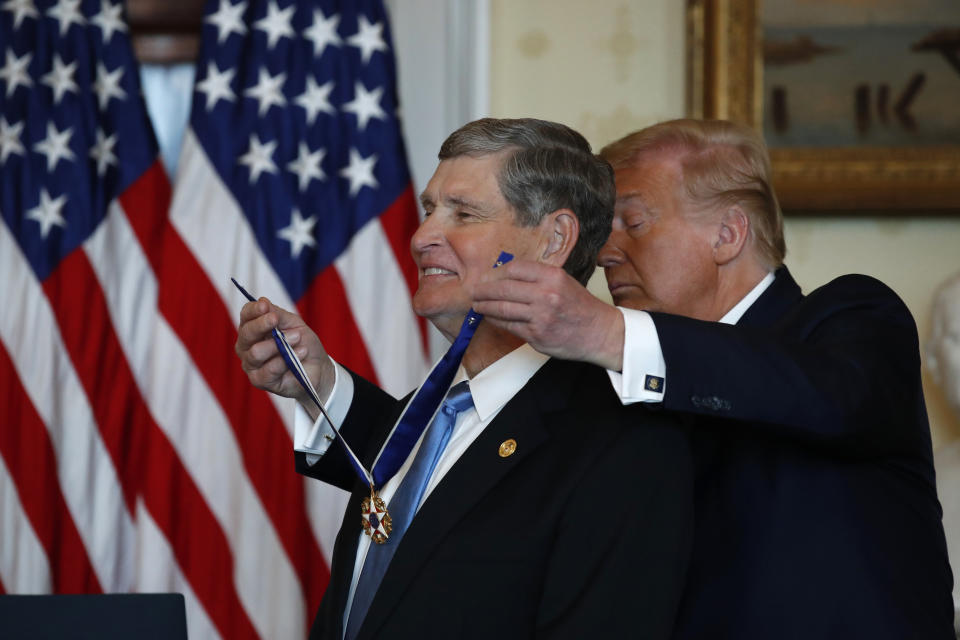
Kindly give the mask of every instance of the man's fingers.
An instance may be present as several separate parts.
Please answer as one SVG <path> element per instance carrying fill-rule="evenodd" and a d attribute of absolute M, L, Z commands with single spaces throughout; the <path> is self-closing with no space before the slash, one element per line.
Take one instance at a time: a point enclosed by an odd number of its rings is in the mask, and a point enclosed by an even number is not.
<path fill-rule="evenodd" d="M 299 316 L 273 304 L 265 296 L 255 301 L 246 303 L 241 309 L 240 318 L 240 326 L 258 319 L 265 318 L 269 329 L 277 327 L 284 329 L 301 326 L 303 321 Z"/>
<path fill-rule="evenodd" d="M 252 384 L 260 388 L 271 390 L 277 390 L 282 384 L 284 376 L 288 374 L 289 370 L 281 356 L 277 353 L 274 357 L 268 360 L 257 367 L 252 369 L 247 368 L 247 363 L 244 363 L 244 367 Z"/>
<path fill-rule="evenodd" d="M 254 370 L 263 367 L 267 362 L 276 357 L 279 357 L 279 352 L 273 338 L 269 338 L 252 344 L 247 347 L 240 355 L 246 370 Z"/>
<path fill-rule="evenodd" d="M 241 309 L 237 346 L 238 351 L 247 349 L 251 345 L 263 339 L 264 335 L 269 333 L 277 324 L 277 317 L 271 310 L 272 306 L 266 298 L 262 298 L 256 301 L 246 303 Z"/>
<path fill-rule="evenodd" d="M 478 312 L 484 315 L 486 319 L 497 321 L 496 324 L 502 328 L 506 328 L 506 323 L 525 323 L 530 321 L 531 317 L 531 310 L 528 304 L 521 302 L 516 302 L 499 299 L 494 300 L 474 301 L 473 308 Z"/>
<path fill-rule="evenodd" d="M 475 304 L 479 302 L 498 301 L 505 301 L 528 304 L 534 301 L 539 294 L 539 288 L 535 283 L 510 279 L 499 279 L 501 280 L 480 282 L 475 285 L 471 296 Z"/>
<path fill-rule="evenodd" d="M 549 270 L 557 268 L 541 264 L 535 261 L 521 259 L 517 258 L 497 268 L 486 271 L 481 275 L 480 282 L 494 282 L 502 280 L 510 280 L 526 282 L 535 282 L 542 278 Z"/>
<path fill-rule="evenodd" d="M 272 329 L 277 326 L 277 318 L 274 313 L 268 312 L 247 321 L 241 324 L 238 330 L 238 334 L 237 347 L 239 351 L 243 351 L 249 348 L 253 345 L 264 340 L 270 336 Z"/>
<path fill-rule="evenodd" d="M 285 331 L 289 329 L 297 328 L 303 325 L 303 320 L 299 315 L 290 312 L 274 305 L 271 305 L 271 310 L 275 315 L 277 321 L 277 325 L 280 329 Z"/>
<path fill-rule="evenodd" d="M 240 316 L 241 325 L 242 324 L 266 313 L 270 310 L 271 304 L 267 298 L 263 297 L 257 300 L 245 303 L 241 309 Z"/>
<path fill-rule="evenodd" d="M 536 282 L 540 280 L 547 274 L 558 268 L 547 265 L 532 260 L 516 259 L 494 271 L 503 270 L 503 276 L 516 280 L 528 282 Z"/>

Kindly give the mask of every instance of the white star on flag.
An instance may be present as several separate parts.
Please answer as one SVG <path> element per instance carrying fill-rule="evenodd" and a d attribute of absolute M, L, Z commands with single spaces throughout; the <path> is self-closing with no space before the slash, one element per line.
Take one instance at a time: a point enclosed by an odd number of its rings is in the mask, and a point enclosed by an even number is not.
<path fill-rule="evenodd" d="M 303 35 L 313 43 L 314 55 L 317 59 L 320 57 L 327 46 L 338 46 L 342 45 L 342 40 L 337 32 L 337 28 L 340 20 L 340 16 L 335 14 L 327 18 L 320 9 L 314 11 L 314 20 L 312 25 L 303 32 Z"/>
<path fill-rule="evenodd" d="M 309 124 L 313 125 L 319 112 L 334 114 L 335 110 L 329 100 L 329 96 L 334 86 L 333 80 L 327 82 L 322 85 L 318 85 L 312 76 L 307 76 L 305 92 L 295 98 L 295 103 L 305 109 L 307 114 L 306 117 Z"/>
<path fill-rule="evenodd" d="M 43 140 L 34 145 L 34 150 L 46 156 L 47 162 L 47 170 L 52 172 L 61 159 L 74 160 L 74 155 L 69 146 L 70 139 L 72 135 L 72 128 L 68 128 L 62 132 L 58 131 L 54 123 L 50 120 L 47 124 L 47 137 Z"/>
<path fill-rule="evenodd" d="M 34 5 L 32 0 L 8 0 L 2 7 L 3 10 L 12 12 L 14 15 L 14 29 L 19 28 L 24 17 L 31 17 L 37 19 L 38 13 Z"/>
<path fill-rule="evenodd" d="M 103 34 L 103 42 L 106 44 L 110 42 L 114 33 L 127 31 L 127 27 L 122 17 L 122 4 L 113 5 L 107 0 L 101 0 L 101 11 L 91 19 L 91 23 L 100 28 Z"/>
<path fill-rule="evenodd" d="M 255 98 L 259 103 L 258 115 L 263 116 L 269 109 L 273 105 L 284 106 L 285 100 L 281 87 L 285 81 L 286 73 L 281 73 L 272 77 L 266 69 L 262 68 L 259 71 L 259 79 L 257 84 L 245 91 L 245 95 Z"/>
<path fill-rule="evenodd" d="M 59 55 L 55 54 L 53 58 L 53 67 L 51 71 L 42 77 L 43 83 L 48 85 L 52 90 L 54 94 L 54 104 L 59 103 L 65 93 L 69 91 L 76 93 L 80 91 L 74 79 L 77 65 L 76 60 L 69 65 L 65 65 Z"/>
<path fill-rule="evenodd" d="M 74 23 L 81 26 L 86 22 L 80 10 L 79 6 L 81 0 L 58 0 L 57 4 L 49 9 L 46 15 L 59 21 L 59 32 L 62 37 Z"/>
<path fill-rule="evenodd" d="M 109 103 L 110 99 L 114 97 L 121 100 L 126 99 L 126 92 L 120 87 L 120 83 L 123 72 L 123 67 L 119 66 L 112 72 L 107 72 L 106 67 L 102 63 L 98 63 L 97 68 L 97 75 L 94 85 L 94 90 L 98 97 L 98 103 L 101 110 L 106 108 Z"/>
<path fill-rule="evenodd" d="M 250 184 L 256 182 L 262 172 L 271 173 L 277 173 L 277 167 L 272 159 L 272 155 L 277 145 L 276 140 L 265 143 L 261 143 L 256 134 L 251 134 L 249 151 L 239 158 L 239 163 L 246 165 L 250 171 Z"/>
<path fill-rule="evenodd" d="M 286 37 L 290 38 L 294 37 L 295 33 L 291 25 L 292 16 L 295 9 L 294 4 L 281 11 L 278 7 L 275 1 L 271 1 L 267 8 L 268 15 L 254 23 L 255 28 L 264 32 L 267 36 L 268 44 L 268 48 L 273 49 L 280 37 Z"/>
<path fill-rule="evenodd" d="M 375 51 L 387 51 L 387 47 L 385 42 L 382 37 L 383 23 L 370 24 L 364 15 L 360 15 L 358 23 L 358 32 L 347 39 L 348 44 L 357 47 L 361 50 L 361 59 L 365 65 Z"/>
<path fill-rule="evenodd" d="M 243 14 L 247 6 L 245 0 L 235 5 L 231 5 L 229 0 L 221 0 L 218 10 L 206 18 L 205 22 L 214 25 L 218 31 L 217 41 L 220 45 L 233 33 L 241 35 L 245 34 L 247 29 L 243 19 Z"/>
<path fill-rule="evenodd" d="M 46 239 L 53 226 L 66 227 L 66 221 L 63 217 L 60 212 L 66 202 L 67 196 L 64 194 L 55 199 L 51 199 L 45 188 L 41 190 L 39 205 L 26 213 L 26 218 L 36 221 L 40 224 L 40 231 L 42 239 Z"/>
<path fill-rule="evenodd" d="M 91 147 L 90 156 L 96 160 L 97 166 L 97 172 L 99 176 L 103 176 L 106 172 L 107 168 L 112 165 L 117 165 L 117 158 L 113 151 L 117 141 L 116 134 L 106 137 L 102 130 L 98 129 L 96 134 L 97 138 L 96 143 Z"/>
<path fill-rule="evenodd" d="M 290 171 L 296 174 L 298 178 L 298 186 L 301 191 L 305 190 L 311 179 L 323 180 L 325 175 L 320 165 L 326 153 L 324 149 L 319 149 L 312 153 L 305 142 L 299 142 L 298 158 L 287 165 L 287 167 Z"/>
<path fill-rule="evenodd" d="M 10 97 L 18 86 L 28 87 L 32 85 L 32 80 L 27 72 L 27 68 L 32 57 L 31 53 L 24 54 L 21 58 L 16 57 L 11 48 L 6 51 L 6 61 L 4 67 L 0 69 L 0 79 L 6 80 L 6 96 Z"/>
<path fill-rule="evenodd" d="M 21 122 L 12 125 L 8 123 L 5 117 L 0 117 L 0 162 L 5 162 L 9 155 L 14 154 L 23 155 L 25 152 L 19 137 L 25 123 Z"/>
<path fill-rule="evenodd" d="M 279 230 L 277 236 L 291 243 L 291 256 L 297 259 L 305 246 L 316 247 L 316 241 L 312 234 L 317 220 L 316 216 L 311 216 L 307 219 L 303 219 L 298 209 L 293 209 L 290 225 Z"/>
<path fill-rule="evenodd" d="M 355 148 L 351 148 L 349 164 L 340 171 L 339 175 L 350 181 L 350 195 L 355 196 L 363 186 L 368 186 L 372 188 L 378 187 L 378 183 L 373 174 L 374 167 L 377 161 L 377 154 L 372 154 L 367 158 L 363 158 Z"/>
<path fill-rule="evenodd" d="M 211 111 L 219 100 L 223 99 L 231 102 L 235 100 L 235 95 L 230 85 L 235 74 L 235 69 L 230 68 L 223 72 L 218 71 L 215 62 L 209 62 L 208 65 L 206 78 L 196 84 L 196 90 L 205 94 L 206 111 Z"/>
<path fill-rule="evenodd" d="M 355 96 L 353 100 L 342 105 L 342 110 L 353 113 L 358 117 L 358 130 L 363 131 L 371 118 L 376 118 L 382 120 L 386 118 L 386 114 L 380 106 L 379 101 L 383 92 L 383 88 L 379 87 L 372 91 L 368 92 L 360 81 L 357 81 L 355 85 Z"/>

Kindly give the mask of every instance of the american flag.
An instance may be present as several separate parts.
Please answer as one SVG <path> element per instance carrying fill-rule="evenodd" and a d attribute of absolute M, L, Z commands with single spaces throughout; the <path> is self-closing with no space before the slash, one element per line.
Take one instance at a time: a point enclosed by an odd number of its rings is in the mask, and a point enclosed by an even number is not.
<path fill-rule="evenodd" d="M 307 318 L 335 358 L 396 394 L 412 388 L 426 369 L 424 329 L 409 309 L 416 276 L 407 245 L 418 221 L 399 128 L 392 44 L 380 1 L 311 2 L 214 0 L 207 7 L 192 110 L 172 197 L 143 104 L 121 4 L 107 0 L 0 0 L 0 381 L 0 593 L 179 591 L 186 595 L 190 638 L 303 637 L 327 583 L 329 554 L 342 513 L 342 496 L 292 473 L 292 403 L 251 388 L 233 353 L 240 297 L 229 276 Z"/>

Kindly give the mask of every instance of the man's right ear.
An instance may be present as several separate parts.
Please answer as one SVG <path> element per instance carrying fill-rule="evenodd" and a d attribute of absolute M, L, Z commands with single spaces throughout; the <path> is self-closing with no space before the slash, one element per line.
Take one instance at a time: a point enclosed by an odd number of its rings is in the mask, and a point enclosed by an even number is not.
<path fill-rule="evenodd" d="M 713 250 L 714 259 L 716 264 L 723 265 L 728 263 L 738 257 L 745 247 L 750 234 L 750 221 L 749 217 L 738 204 L 728 208 L 721 216 L 717 230 Z"/>
<path fill-rule="evenodd" d="M 579 235 L 579 221 L 570 209 L 561 209 L 548 215 L 545 221 L 548 226 L 547 231 L 549 235 L 540 262 L 562 267 L 576 243 Z"/>

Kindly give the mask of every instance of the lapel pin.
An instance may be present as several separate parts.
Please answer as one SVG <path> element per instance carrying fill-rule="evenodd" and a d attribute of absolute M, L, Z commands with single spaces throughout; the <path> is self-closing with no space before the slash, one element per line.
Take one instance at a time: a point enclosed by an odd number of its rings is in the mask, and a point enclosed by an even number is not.
<path fill-rule="evenodd" d="M 507 440 L 500 444 L 498 452 L 500 457 L 505 458 L 510 456 L 516 451 L 517 445 L 516 441 L 512 438 Z"/>

